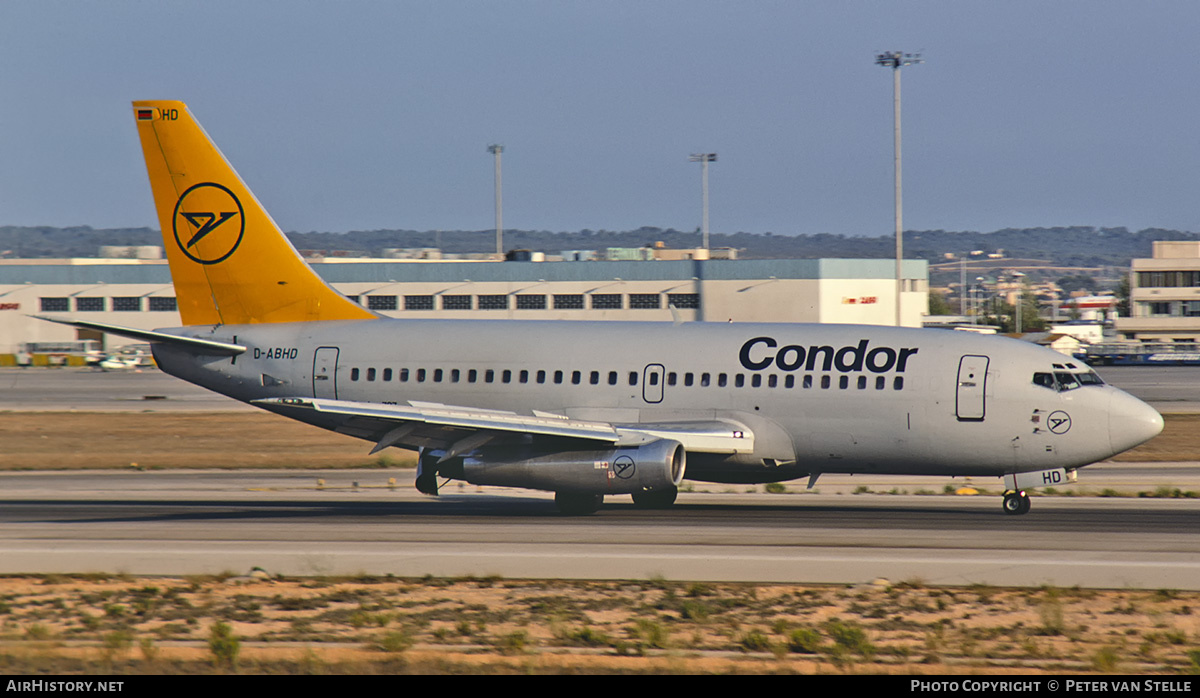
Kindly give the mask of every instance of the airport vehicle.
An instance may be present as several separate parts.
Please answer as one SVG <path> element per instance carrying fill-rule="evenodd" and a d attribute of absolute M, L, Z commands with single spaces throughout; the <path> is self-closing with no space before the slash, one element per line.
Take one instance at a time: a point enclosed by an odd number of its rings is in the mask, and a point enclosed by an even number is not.
<path fill-rule="evenodd" d="M 127 347 L 118 352 L 107 356 L 95 365 L 101 370 L 108 371 L 138 370 L 155 366 L 150 355 L 140 347 Z"/>
<path fill-rule="evenodd" d="M 1133 447 L 1160 433 L 1164 422 L 1155 410 L 1061 354 L 1016 340 L 957 332 L 872 326 L 679 322 L 559 322 L 503 320 L 405 320 L 382 318 L 330 288 L 307 266 L 181 101 L 146 101 L 133 104 L 184 327 L 151 332 L 55 317 L 55 321 L 151 341 L 158 366 L 172 375 L 287 417 L 370 441 L 374 452 L 393 447 L 419 451 L 418 490 L 436 495 L 440 479 L 553 491 L 560 510 L 571 515 L 595 512 L 606 495 L 630 494 L 638 505 L 658 508 L 673 503 L 682 478 L 729 483 L 766 483 L 807 477 L 810 488 L 824 472 L 1004 477 L 1003 511 L 1019 515 L 1030 510 L 1029 487 L 1065 484 L 1079 468 Z"/>

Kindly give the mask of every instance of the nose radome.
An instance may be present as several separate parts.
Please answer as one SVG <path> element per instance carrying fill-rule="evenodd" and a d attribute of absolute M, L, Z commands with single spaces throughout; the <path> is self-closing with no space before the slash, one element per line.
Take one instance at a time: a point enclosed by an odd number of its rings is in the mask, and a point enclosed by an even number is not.
<path fill-rule="evenodd" d="M 1121 390 L 1114 389 L 1110 398 L 1109 413 L 1109 430 L 1110 444 L 1114 455 L 1130 449 L 1147 441 L 1161 433 L 1164 423 L 1162 416 L 1153 408 L 1139 399 Z"/>

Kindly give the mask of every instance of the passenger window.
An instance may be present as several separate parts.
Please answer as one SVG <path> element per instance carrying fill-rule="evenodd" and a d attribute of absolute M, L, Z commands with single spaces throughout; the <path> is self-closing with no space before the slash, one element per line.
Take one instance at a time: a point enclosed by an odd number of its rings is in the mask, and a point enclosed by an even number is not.
<path fill-rule="evenodd" d="M 392 376 L 393 370 L 390 368 L 386 368 L 383 370 L 382 379 L 384 382 L 388 382 L 392 380 Z"/>
<path fill-rule="evenodd" d="M 898 376 L 894 378 L 893 387 L 894 390 L 903 390 L 904 380 L 902 376 Z"/>
<path fill-rule="evenodd" d="M 744 375 L 739 373 L 735 375 L 735 387 L 739 388 L 744 387 L 745 383 L 745 379 Z"/>
<path fill-rule="evenodd" d="M 803 379 L 802 385 L 804 389 L 808 389 L 812 388 L 813 383 L 811 375 L 805 375 Z"/>
<path fill-rule="evenodd" d="M 718 376 L 718 387 L 726 387 L 728 382 L 727 379 L 727 375 L 721 372 Z"/>
<path fill-rule="evenodd" d="M 773 388 L 777 387 L 778 383 L 778 375 L 773 374 L 768 377 L 768 387 Z"/>
<path fill-rule="evenodd" d="M 405 368 L 401 368 L 399 372 L 399 382 L 407 382 L 409 379 L 409 369 Z"/>
<path fill-rule="evenodd" d="M 659 373 L 650 373 L 648 377 L 648 381 L 650 386 L 657 386 L 659 383 Z"/>
<path fill-rule="evenodd" d="M 443 369 L 434 369 L 433 378 L 433 382 L 442 382 L 443 376 Z"/>
<path fill-rule="evenodd" d="M 426 369 L 417 369 L 417 374 L 416 378 L 417 382 L 424 382 L 426 378 Z"/>
<path fill-rule="evenodd" d="M 512 377 L 512 373 L 510 369 L 505 369 L 502 373 L 502 382 L 506 384 L 511 382 Z"/>
<path fill-rule="evenodd" d="M 857 382 L 857 388 L 861 390 L 867 388 L 867 376 L 859 376 Z"/>
<path fill-rule="evenodd" d="M 676 385 L 677 378 L 676 373 L 672 372 L 667 374 L 667 385 L 672 386 Z"/>
<path fill-rule="evenodd" d="M 376 368 L 367 368 L 367 381 L 375 381 L 376 377 Z"/>
<path fill-rule="evenodd" d="M 849 377 L 845 375 L 841 375 L 839 379 L 839 389 L 844 389 L 848 388 L 849 381 Z"/>
<path fill-rule="evenodd" d="M 615 371 L 610 371 L 608 375 L 608 385 L 616 385 L 618 381 L 618 373 Z"/>
<path fill-rule="evenodd" d="M 829 375 L 823 375 L 821 378 L 821 388 L 826 389 L 830 388 L 831 381 Z"/>
<path fill-rule="evenodd" d="M 882 376 L 878 376 L 876 379 L 875 390 L 884 390 L 886 386 L 886 379 Z"/>
<path fill-rule="evenodd" d="M 451 382 L 456 383 L 460 382 L 461 373 L 459 369 L 452 369 L 450 374 L 450 378 Z"/>
<path fill-rule="evenodd" d="M 684 383 L 685 387 L 691 387 L 694 382 L 694 375 L 689 372 L 684 374 Z"/>
<path fill-rule="evenodd" d="M 710 384 L 710 374 L 706 373 L 702 373 L 701 376 L 700 383 L 701 387 L 708 387 Z"/>
<path fill-rule="evenodd" d="M 477 382 L 478 374 L 477 369 L 470 369 L 468 372 L 468 382 L 473 383 Z"/>
<path fill-rule="evenodd" d="M 546 370 L 538 370 L 536 376 L 536 382 L 539 384 L 544 384 L 546 379 Z"/>
<path fill-rule="evenodd" d="M 519 382 L 523 384 L 528 383 L 529 375 L 528 370 L 521 370 L 519 374 Z"/>
<path fill-rule="evenodd" d="M 487 383 L 493 383 L 495 379 L 495 373 L 494 369 L 486 369 L 484 376 L 484 381 Z"/>
<path fill-rule="evenodd" d="M 638 373 L 632 370 L 629 374 L 629 386 L 636 386 L 638 381 Z"/>
<path fill-rule="evenodd" d="M 576 385 L 580 384 L 581 380 L 581 372 L 577 370 L 572 372 L 572 384 Z"/>
<path fill-rule="evenodd" d="M 554 374 L 554 384 L 561 384 L 563 381 L 563 377 L 564 375 L 562 370 L 556 370 Z"/>
<path fill-rule="evenodd" d="M 357 368 L 351 368 L 351 381 L 358 381 L 360 374 L 360 370 Z"/>
<path fill-rule="evenodd" d="M 795 384 L 795 376 L 790 374 L 785 377 L 784 385 L 786 389 L 790 389 L 794 388 Z"/>
<path fill-rule="evenodd" d="M 600 375 L 599 371 L 592 370 L 589 375 L 589 381 L 591 385 L 598 385 L 600 381 Z"/>

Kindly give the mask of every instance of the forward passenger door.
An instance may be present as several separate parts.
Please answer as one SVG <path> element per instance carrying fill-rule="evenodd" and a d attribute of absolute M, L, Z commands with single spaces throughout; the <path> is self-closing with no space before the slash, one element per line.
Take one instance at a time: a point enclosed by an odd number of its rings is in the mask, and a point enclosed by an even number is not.
<path fill-rule="evenodd" d="M 978 355 L 965 355 L 960 358 L 958 370 L 956 398 L 956 416 L 959 421 L 983 421 L 986 413 L 985 397 L 987 373 L 990 357 Z"/>

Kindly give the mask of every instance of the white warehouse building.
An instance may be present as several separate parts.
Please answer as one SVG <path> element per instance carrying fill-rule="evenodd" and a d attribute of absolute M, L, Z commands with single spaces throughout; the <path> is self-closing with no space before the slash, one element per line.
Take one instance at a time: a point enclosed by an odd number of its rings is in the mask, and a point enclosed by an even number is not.
<path fill-rule="evenodd" d="M 895 262 L 885 259 L 609 261 L 601 262 L 441 262 L 347 259 L 310 262 L 315 271 L 340 292 L 382 315 L 399 318 L 450 318 L 673 321 L 672 305 L 682 321 L 894 324 Z M 11 365 L 17 352 L 27 351 L 27 345 L 98 339 L 109 352 L 130 342 L 120 337 L 99 335 L 36 319 L 35 314 L 69 317 L 144 329 L 180 326 L 168 265 L 159 259 L 0 259 L 0 363 Z M 919 328 L 928 307 L 927 263 L 923 260 L 905 260 L 902 325 Z"/>

